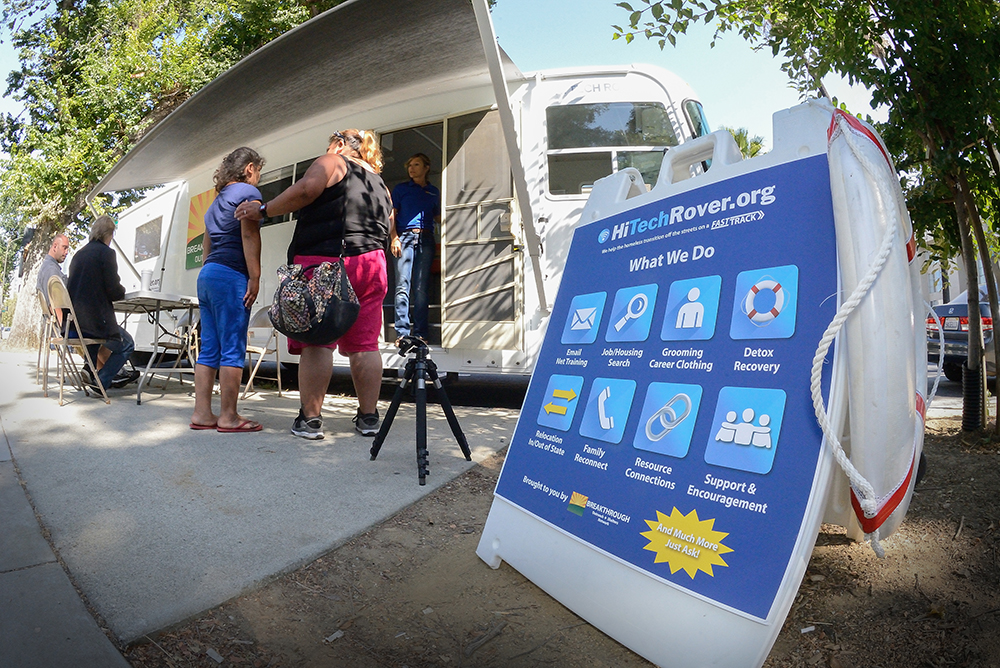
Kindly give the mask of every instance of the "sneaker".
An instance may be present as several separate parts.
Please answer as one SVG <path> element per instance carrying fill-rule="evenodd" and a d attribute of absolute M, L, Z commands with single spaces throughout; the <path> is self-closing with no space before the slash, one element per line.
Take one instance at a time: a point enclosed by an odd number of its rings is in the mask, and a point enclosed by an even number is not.
<path fill-rule="evenodd" d="M 379 430 L 379 416 L 378 412 L 367 414 L 362 414 L 359 409 L 356 415 L 353 419 L 357 431 L 364 436 L 376 436 Z"/>
<path fill-rule="evenodd" d="M 102 392 L 96 381 L 93 373 L 86 367 L 80 368 L 81 374 L 81 379 L 84 386 L 97 396 L 101 396 Z"/>
<path fill-rule="evenodd" d="M 118 375 L 115 376 L 111 384 L 112 387 L 117 389 L 122 388 L 138 380 L 141 374 L 138 370 L 133 369 L 130 371 L 120 371 Z"/>
<path fill-rule="evenodd" d="M 318 416 L 311 418 L 306 418 L 301 408 L 295 420 L 291 429 L 291 433 L 296 436 L 312 440 L 324 439 L 324 435 L 322 427 L 322 416 Z"/>

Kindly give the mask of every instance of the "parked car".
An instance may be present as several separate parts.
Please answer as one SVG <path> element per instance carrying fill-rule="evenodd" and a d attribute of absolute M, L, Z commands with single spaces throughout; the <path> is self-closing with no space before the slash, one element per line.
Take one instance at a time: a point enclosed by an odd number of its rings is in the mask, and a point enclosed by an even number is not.
<path fill-rule="evenodd" d="M 943 372 L 947 379 L 956 382 L 962 382 L 962 369 L 968 354 L 968 331 L 969 327 L 967 291 L 963 291 L 958 297 L 945 304 L 933 307 L 937 317 L 927 317 L 927 342 L 928 362 L 937 364 L 939 360 L 940 343 L 939 330 L 944 331 L 944 349 Z M 993 323 L 985 285 L 980 290 L 980 305 L 984 344 L 984 354 L 988 377 L 996 376 L 996 361 L 993 349 Z"/>

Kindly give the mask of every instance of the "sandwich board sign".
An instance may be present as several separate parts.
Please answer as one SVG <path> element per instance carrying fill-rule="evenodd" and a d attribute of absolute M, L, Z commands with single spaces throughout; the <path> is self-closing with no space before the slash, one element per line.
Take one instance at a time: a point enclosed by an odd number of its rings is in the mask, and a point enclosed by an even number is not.
<path fill-rule="evenodd" d="M 600 217 L 577 228 L 539 357 L 503 468 L 478 554 L 496 568 L 502 559 L 599 628 L 659 665 L 761 665 L 796 592 L 816 535 L 830 471 L 810 397 L 810 371 L 817 344 L 837 310 L 837 256 L 829 173 L 823 132 L 805 133 L 813 149 L 782 160 L 780 153 L 759 169 L 721 159 L 716 145 L 712 170 L 655 198 L 657 191 L 602 209 L 600 200 L 615 184 L 596 184 L 585 214 Z"/>

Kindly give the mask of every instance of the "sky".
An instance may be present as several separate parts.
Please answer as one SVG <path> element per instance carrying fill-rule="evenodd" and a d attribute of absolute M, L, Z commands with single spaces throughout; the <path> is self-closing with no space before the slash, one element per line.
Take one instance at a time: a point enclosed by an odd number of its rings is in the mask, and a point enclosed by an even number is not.
<path fill-rule="evenodd" d="M 616 6 L 616 0 L 499 0 L 492 14 L 495 29 L 501 46 L 522 71 L 585 65 L 619 65 L 633 63 L 647 63 L 672 71 L 692 86 L 702 103 L 713 131 L 723 127 L 748 128 L 750 136 L 763 135 L 766 148 L 771 146 L 773 113 L 800 104 L 799 94 L 788 86 L 788 78 L 780 69 L 781 61 L 772 57 L 769 51 L 755 52 L 737 34 L 727 33 L 714 49 L 710 48 L 712 29 L 702 25 L 679 37 L 677 48 L 668 44 L 661 52 L 657 41 L 640 37 L 627 45 L 623 39 L 612 41 L 613 25 L 626 26 L 629 12 Z M 863 88 L 853 88 L 841 78 L 829 77 L 824 81 L 830 93 L 854 113 L 869 114 L 877 121 L 886 121 L 888 109 L 871 110 L 869 93 Z"/>
<path fill-rule="evenodd" d="M 613 24 L 624 25 L 629 15 L 612 0 L 498 0 L 492 16 L 500 44 L 522 71 L 586 65 L 619 65 L 631 63 L 647 63 L 671 70 L 691 85 L 702 102 L 713 130 L 723 127 L 747 127 L 751 135 L 763 135 L 766 147 L 770 147 L 772 135 L 771 114 L 799 103 L 798 93 L 788 86 L 786 75 L 780 71 L 780 61 L 771 57 L 769 52 L 754 52 L 737 34 L 727 34 L 714 49 L 710 48 L 711 29 L 701 26 L 678 38 L 678 47 L 667 46 L 661 51 L 657 43 L 641 37 L 629 44 L 622 40 L 612 41 Z M 870 97 L 864 89 L 853 89 L 843 80 L 830 76 L 825 82 L 832 95 L 846 103 L 852 112 L 871 115 L 880 122 L 886 119 L 885 107 L 875 112 L 869 106 Z M 0 32 L 0 72 L 2 91 L 6 89 L 6 76 L 18 64 L 4 27 Z M 0 96 L 0 112 L 12 112 L 20 108 L 12 100 Z"/>

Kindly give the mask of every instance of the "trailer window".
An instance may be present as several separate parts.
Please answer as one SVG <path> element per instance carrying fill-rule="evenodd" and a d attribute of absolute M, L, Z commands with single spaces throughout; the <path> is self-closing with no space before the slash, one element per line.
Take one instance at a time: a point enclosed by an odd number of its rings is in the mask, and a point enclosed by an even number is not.
<path fill-rule="evenodd" d="M 685 100 L 683 107 L 694 139 L 711 133 L 710 128 L 702 106 L 700 103 L 694 100 Z"/>
<path fill-rule="evenodd" d="M 663 160 L 665 150 L 653 150 L 655 151 L 633 152 L 618 151 L 616 155 L 616 172 L 629 167 L 637 169 L 642 175 L 644 183 L 650 188 L 656 183 Z"/>
<path fill-rule="evenodd" d="M 294 166 L 290 165 L 277 169 L 262 174 L 258 186 L 264 202 L 266 202 L 274 198 L 282 192 L 293 183 Z M 285 214 L 281 216 L 270 217 L 264 225 L 269 225 L 284 222 L 291 220 L 291 214 Z"/>
<path fill-rule="evenodd" d="M 635 167 L 641 172 L 646 183 L 651 184 L 656 181 L 665 148 L 678 145 L 678 141 L 674 126 L 666 109 L 659 103 L 614 102 L 608 103 L 552 106 L 547 111 L 549 193 L 556 195 L 576 195 L 588 193 L 594 181 L 626 167 Z"/>
<path fill-rule="evenodd" d="M 135 234 L 134 263 L 159 256 L 161 251 L 160 246 L 162 226 L 162 216 L 158 217 L 137 227 Z"/>

